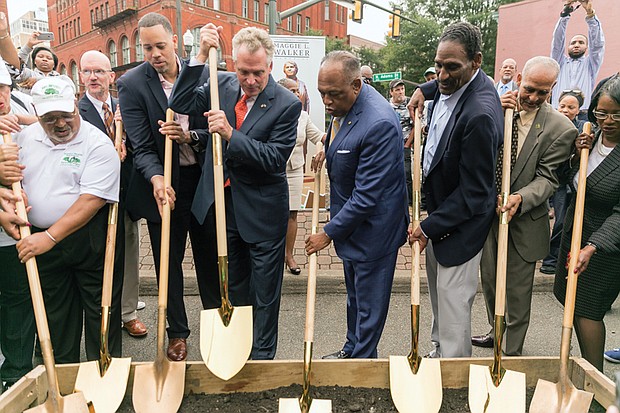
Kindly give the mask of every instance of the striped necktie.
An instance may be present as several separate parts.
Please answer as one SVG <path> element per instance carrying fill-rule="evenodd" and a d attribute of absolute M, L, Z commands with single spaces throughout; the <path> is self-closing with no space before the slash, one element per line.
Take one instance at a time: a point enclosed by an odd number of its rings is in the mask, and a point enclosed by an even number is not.
<path fill-rule="evenodd" d="M 236 124 L 236 129 L 239 130 L 247 114 L 248 110 L 247 104 L 248 96 L 247 94 L 244 94 L 235 106 Z"/>
<path fill-rule="evenodd" d="M 107 103 L 103 103 L 104 119 L 107 134 L 114 143 L 115 138 L 114 121 L 114 116 Z"/>
<path fill-rule="evenodd" d="M 514 112 L 512 127 L 510 165 L 510 172 L 512 172 L 514 165 L 515 165 L 518 153 L 518 120 L 520 116 L 519 112 Z M 501 195 L 501 189 L 503 170 L 503 145 L 500 149 L 497 159 L 496 168 L 496 185 L 497 193 Z"/>

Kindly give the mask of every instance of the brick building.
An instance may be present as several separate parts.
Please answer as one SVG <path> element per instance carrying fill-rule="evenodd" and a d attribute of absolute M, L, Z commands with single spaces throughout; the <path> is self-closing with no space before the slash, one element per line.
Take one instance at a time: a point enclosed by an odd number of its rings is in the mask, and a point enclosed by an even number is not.
<path fill-rule="evenodd" d="M 177 9 L 175 0 L 91 0 L 87 1 L 71 0 L 47 0 L 49 26 L 56 36 L 56 40 L 51 44 L 59 58 L 59 71 L 68 75 L 79 85 L 78 66 L 82 52 L 89 50 L 98 50 L 109 56 L 117 76 L 143 61 L 143 57 L 137 29 L 138 20 L 150 11 L 164 14 L 171 22 L 175 33 L 179 32 L 176 27 Z M 221 59 L 226 61 L 229 68 L 232 68 L 231 39 L 237 31 L 246 26 L 256 26 L 268 28 L 268 0 L 181 0 L 181 34 L 189 29 L 194 36 L 194 50 L 197 49 L 198 33 L 201 26 L 210 21 L 224 27 L 223 43 L 220 49 Z M 326 0 L 282 21 L 278 29 L 277 34 L 303 34 L 309 29 L 322 31 L 325 35 L 341 38 L 346 38 L 348 14 L 346 8 Z M 289 9 L 300 2 L 295 0 L 278 0 L 278 11 Z"/>
<path fill-rule="evenodd" d="M 517 62 L 519 72 L 528 59 L 536 55 L 550 56 L 552 36 L 563 3 L 557 0 L 527 0 L 520 2 L 506 5 L 499 7 L 499 18 L 495 64 L 496 71 L 495 78 L 499 79 L 499 70 L 503 61 L 507 58 L 514 58 Z M 604 60 L 597 80 L 604 78 L 620 70 L 620 25 L 616 25 L 620 20 L 620 9 L 618 0 L 594 0 L 593 5 L 602 26 L 606 40 Z M 587 34 L 587 26 L 584 20 L 585 12 L 581 8 L 572 13 L 566 32 L 567 42 L 576 34 Z"/>

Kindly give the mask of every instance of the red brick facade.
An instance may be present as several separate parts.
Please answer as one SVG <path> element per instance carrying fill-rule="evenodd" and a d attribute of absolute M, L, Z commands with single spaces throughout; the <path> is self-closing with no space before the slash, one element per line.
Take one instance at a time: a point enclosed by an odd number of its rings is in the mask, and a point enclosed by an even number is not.
<path fill-rule="evenodd" d="M 142 16 L 150 12 L 156 12 L 165 15 L 171 22 L 176 34 L 176 0 L 155 1 L 151 0 L 63 0 L 59 1 L 47 0 L 50 31 L 55 32 L 56 40 L 51 44 L 59 58 L 59 71 L 71 76 L 78 84 L 77 68 L 82 52 L 89 50 L 98 50 L 111 57 L 117 76 L 142 61 L 137 36 L 137 23 Z M 230 45 L 232 38 L 237 31 L 246 26 L 257 26 L 267 28 L 265 15 L 270 0 L 181 0 L 182 34 L 188 29 L 193 32 L 209 21 L 224 27 L 222 54 L 230 69 L 232 65 Z M 326 5 L 321 2 L 283 21 L 277 30 L 277 34 L 303 34 L 308 26 L 313 30 L 321 30 L 326 36 L 346 38 L 348 13 L 342 6 L 329 2 L 329 15 L 326 21 Z M 278 10 L 282 11 L 299 4 L 297 0 L 278 0 Z M 221 3 L 218 11 L 213 8 L 214 1 Z"/>

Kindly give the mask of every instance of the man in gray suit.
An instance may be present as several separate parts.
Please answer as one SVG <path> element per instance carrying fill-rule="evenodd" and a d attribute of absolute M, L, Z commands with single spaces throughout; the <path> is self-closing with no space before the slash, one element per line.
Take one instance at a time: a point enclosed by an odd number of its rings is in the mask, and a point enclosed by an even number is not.
<path fill-rule="evenodd" d="M 504 109 L 513 108 L 518 116 L 514 121 L 518 129 L 518 144 L 516 161 L 511 169 L 511 186 L 507 206 L 500 210 L 509 212 L 509 235 L 507 265 L 509 269 L 506 290 L 506 339 L 504 352 L 509 355 L 521 355 L 529 322 L 532 290 L 536 261 L 545 257 L 549 250 L 550 229 L 547 200 L 558 187 L 557 167 L 568 158 L 571 147 L 577 135 L 577 130 L 566 117 L 551 107 L 546 101 L 556 81 L 559 71 L 559 64 L 549 57 L 538 56 L 529 60 L 517 77 L 518 91 L 505 93 L 500 99 Z M 495 219 L 484 246 L 481 263 L 481 281 L 486 302 L 489 322 L 493 326 L 495 307 L 495 291 L 497 256 L 498 219 Z M 472 337 L 472 344 L 483 347 L 493 347 L 492 332 L 486 335 Z"/>
<path fill-rule="evenodd" d="M 513 91 L 518 90 L 518 86 L 514 80 L 514 76 L 516 75 L 517 68 L 517 64 L 515 60 L 511 58 L 503 60 L 502 66 L 500 70 L 500 81 L 495 84 L 495 88 L 497 89 L 499 96 L 501 96 L 509 91 Z"/>
<path fill-rule="evenodd" d="M 210 133 L 220 133 L 224 149 L 225 196 L 229 267 L 229 291 L 233 305 L 253 305 L 254 327 L 252 359 L 273 359 L 276 351 L 280 297 L 284 268 L 285 238 L 289 215 L 288 186 L 285 171 L 287 161 L 295 145 L 298 121 L 301 111 L 301 103 L 296 96 L 277 84 L 271 75 L 274 43 L 264 30 L 253 27 L 243 28 L 234 37 L 232 50 L 236 73 L 218 73 L 221 110 L 211 110 L 210 83 L 203 83 L 200 77 L 211 47 L 219 47 L 222 28 L 210 23 L 201 29 L 199 54 L 181 71 L 168 105 L 175 111 L 192 115 L 207 115 Z M 205 152 L 204 166 L 191 211 L 198 221 L 202 223 L 214 200 L 211 149 Z M 211 148 L 211 142 L 204 141 L 205 147 Z"/>

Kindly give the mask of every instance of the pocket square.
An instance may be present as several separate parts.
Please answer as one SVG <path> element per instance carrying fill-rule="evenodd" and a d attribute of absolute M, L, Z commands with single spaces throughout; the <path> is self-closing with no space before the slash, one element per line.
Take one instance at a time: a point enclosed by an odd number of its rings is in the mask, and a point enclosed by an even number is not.
<path fill-rule="evenodd" d="M 337 150 L 337 153 L 340 154 L 346 154 L 350 153 L 350 150 Z"/>

